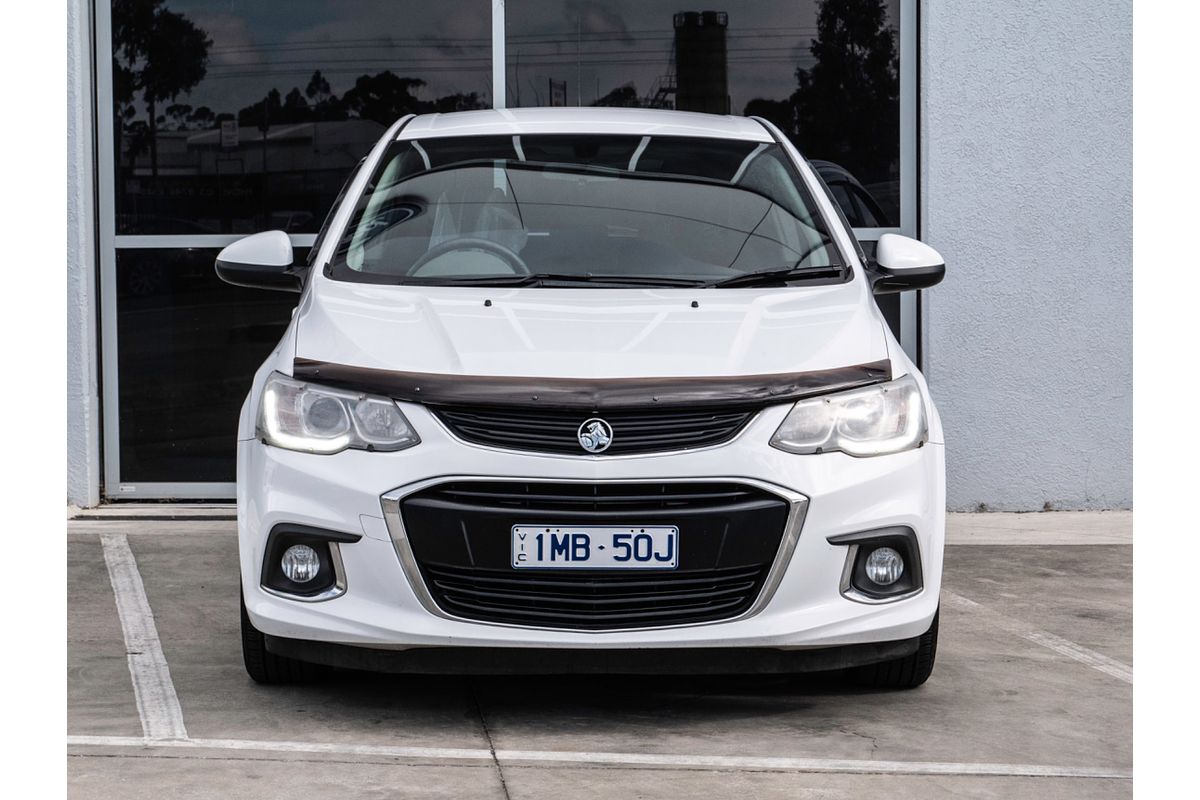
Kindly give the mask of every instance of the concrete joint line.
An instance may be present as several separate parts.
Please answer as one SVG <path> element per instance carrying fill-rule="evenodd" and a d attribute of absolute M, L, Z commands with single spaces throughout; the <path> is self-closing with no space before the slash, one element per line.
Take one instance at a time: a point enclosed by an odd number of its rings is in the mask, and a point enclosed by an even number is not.
<path fill-rule="evenodd" d="M 527 764 L 596 765 L 615 767 L 653 767 L 732 771 L 767 771 L 813 773 L 979 776 L 1131 780 L 1132 770 L 1118 768 L 958 762 L 923 762 L 843 759 L 552 751 L 468 749 L 219 739 L 153 740 L 131 737 L 78 735 L 68 737 L 68 747 L 213 750 L 252 751 L 279 753 L 397 758 L 431 761 L 501 761 Z"/>
<path fill-rule="evenodd" d="M 488 749 L 500 783 L 505 800 L 510 800 L 511 796 L 508 789 L 503 767 L 498 757 L 493 739 L 473 682 L 470 687 L 470 696 L 480 722 L 482 731 L 488 745 Z"/>
<path fill-rule="evenodd" d="M 943 589 L 942 601 L 949 606 L 977 615 L 992 625 L 1033 643 L 1129 684 L 1133 683 L 1133 672 L 1131 666 L 1066 639 L 1029 625 L 1022 621 L 985 607 L 974 601 Z"/>
<path fill-rule="evenodd" d="M 104 533 L 100 537 L 121 625 L 137 707 L 145 738 L 150 741 L 187 740 L 187 734 L 178 700 L 137 565 L 124 534 Z"/>

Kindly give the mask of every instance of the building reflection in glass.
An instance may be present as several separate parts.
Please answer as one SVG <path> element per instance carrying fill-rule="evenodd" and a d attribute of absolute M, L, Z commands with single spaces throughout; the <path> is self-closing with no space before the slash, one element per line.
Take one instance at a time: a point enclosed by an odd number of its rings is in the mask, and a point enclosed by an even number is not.
<path fill-rule="evenodd" d="M 731 4 L 725 9 L 681 10 L 678 3 L 655 0 L 614 0 L 610 2 L 564 2 L 560 0 L 514 0 L 506 5 L 507 102 L 511 106 L 564 105 L 643 107 L 764 116 L 778 126 L 811 158 L 827 161 L 848 186 L 867 194 L 870 202 L 848 209 L 848 216 L 875 221 L 867 228 L 899 225 L 899 119 L 898 0 L 761 0 Z"/>
<path fill-rule="evenodd" d="M 357 0 L 341 3 L 273 3 L 244 0 L 112 0 L 115 179 L 118 234 L 233 234 L 280 228 L 296 233 L 314 233 L 347 173 L 393 121 L 406 114 L 491 107 L 491 3 L 487 0 L 448 0 L 414 10 L 390 0 Z"/>

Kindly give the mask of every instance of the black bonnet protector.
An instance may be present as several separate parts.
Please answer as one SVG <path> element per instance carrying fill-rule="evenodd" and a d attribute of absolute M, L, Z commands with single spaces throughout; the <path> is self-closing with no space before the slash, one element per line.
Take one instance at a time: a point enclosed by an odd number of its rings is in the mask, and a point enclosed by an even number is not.
<path fill-rule="evenodd" d="M 761 407 L 891 380 L 891 362 L 886 360 L 825 370 L 759 375 L 704 377 L 654 377 L 598 379 L 473 376 L 395 371 L 350 366 L 299 358 L 294 359 L 294 378 L 380 395 L 413 403 L 528 407 L 532 402 L 550 408 L 589 410 L 644 408 L 659 406 L 756 406 Z"/>

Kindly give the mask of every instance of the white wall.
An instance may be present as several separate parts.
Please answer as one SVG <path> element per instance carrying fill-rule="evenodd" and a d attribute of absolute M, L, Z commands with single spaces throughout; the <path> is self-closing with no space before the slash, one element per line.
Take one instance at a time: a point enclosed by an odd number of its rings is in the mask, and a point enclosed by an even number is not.
<path fill-rule="evenodd" d="M 1034 510 L 1044 508 L 1125 508 L 1131 505 L 1131 9 L 1129 0 L 1017 0 L 1001 3 L 931 0 L 921 3 L 922 235 L 948 259 L 947 280 L 924 297 L 925 368 L 946 426 L 948 503 L 952 509 Z"/>
<path fill-rule="evenodd" d="M 68 4 L 68 154 L 67 262 L 68 346 L 67 382 L 68 402 L 67 439 L 67 501 L 79 505 L 95 505 L 99 499 L 99 409 L 97 397 L 98 360 L 97 353 L 94 223 L 91 94 L 90 13 L 88 0 L 71 0 Z"/>

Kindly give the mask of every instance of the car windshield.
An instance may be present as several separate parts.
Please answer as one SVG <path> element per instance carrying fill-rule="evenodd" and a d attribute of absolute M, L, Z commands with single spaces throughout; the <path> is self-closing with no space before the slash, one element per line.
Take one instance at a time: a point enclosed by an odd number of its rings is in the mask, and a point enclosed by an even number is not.
<path fill-rule="evenodd" d="M 393 142 L 359 201 L 328 268 L 335 279 L 375 283 L 477 285 L 501 284 L 546 285 L 586 281 L 601 286 L 714 284 L 765 270 L 791 278 L 846 276 L 843 263 L 810 193 L 780 147 L 774 143 L 693 137 L 598 135 L 445 136 Z"/>

